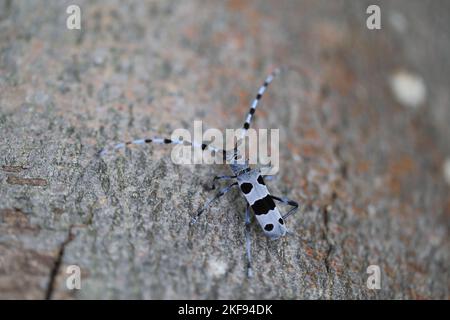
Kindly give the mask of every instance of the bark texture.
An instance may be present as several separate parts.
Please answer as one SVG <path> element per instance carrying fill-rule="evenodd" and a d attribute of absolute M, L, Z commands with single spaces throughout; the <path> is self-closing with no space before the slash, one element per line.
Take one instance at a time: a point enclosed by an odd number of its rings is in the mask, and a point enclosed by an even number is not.
<path fill-rule="evenodd" d="M 443 169 L 450 156 L 449 36 L 448 1 L 157 1 L 75 1 L 81 7 L 82 31 L 66 29 L 66 9 L 73 1 L 2 1 L 0 10 L 0 298 L 54 299 L 165 298 L 397 299 L 450 298 L 449 270 L 450 174 Z M 216 203 L 194 228 L 188 225 L 191 216 L 212 194 L 205 188 L 215 174 L 228 174 L 223 166 L 194 165 L 178 166 L 170 161 L 170 147 L 135 147 L 98 159 L 93 155 L 101 147 L 132 138 L 171 133 L 176 128 L 193 129 L 193 120 L 203 120 L 205 128 L 240 128 L 259 85 L 272 67 L 284 65 L 302 68 L 302 73 L 287 72 L 273 83 L 258 110 L 254 124 L 255 128 L 280 128 L 280 174 L 268 184 L 273 195 L 283 195 L 301 202 L 301 211 L 286 222 L 293 234 L 278 241 L 268 241 L 253 221 L 252 230 L 255 277 L 250 280 L 245 276 L 244 221 L 245 202 L 235 190 Z M 375 2 L 381 7 L 382 30 L 367 30 L 366 7 Z M 66 267 L 78 264 L 82 273 L 82 290 L 66 289 Z M 368 265 L 379 265 L 381 272 L 381 290 L 371 290 L 366 287 Z"/>

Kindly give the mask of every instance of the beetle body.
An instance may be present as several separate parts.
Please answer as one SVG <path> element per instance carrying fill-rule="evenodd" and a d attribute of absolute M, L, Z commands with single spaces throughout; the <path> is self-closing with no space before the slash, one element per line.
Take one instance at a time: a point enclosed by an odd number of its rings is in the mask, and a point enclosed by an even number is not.
<path fill-rule="evenodd" d="M 252 209 L 258 222 L 266 236 L 272 239 L 277 239 L 280 237 L 285 235 L 287 231 L 284 221 L 269 192 L 259 169 L 251 169 L 247 163 L 241 164 L 235 162 L 230 164 L 231 169 L 235 175 L 241 192 Z"/>

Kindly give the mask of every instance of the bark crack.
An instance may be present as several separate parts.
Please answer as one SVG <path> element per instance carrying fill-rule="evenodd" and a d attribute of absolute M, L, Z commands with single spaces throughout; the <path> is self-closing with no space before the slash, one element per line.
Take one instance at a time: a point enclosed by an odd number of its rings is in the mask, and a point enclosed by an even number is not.
<path fill-rule="evenodd" d="M 73 226 L 70 226 L 68 232 L 66 239 L 62 242 L 59 248 L 58 253 L 50 273 L 48 284 L 46 290 L 45 299 L 47 300 L 51 300 L 54 292 L 54 290 L 56 278 L 59 272 L 63 259 L 66 246 L 74 239 L 74 235 L 72 231 Z"/>
<path fill-rule="evenodd" d="M 324 207 L 322 211 L 323 211 L 323 220 L 324 228 L 323 237 L 326 242 L 328 247 L 326 255 L 324 259 L 324 262 L 327 273 L 330 273 L 331 269 L 330 260 L 331 255 L 334 249 L 334 245 L 328 234 L 329 232 L 329 213 L 330 207 L 329 205 L 325 207 Z"/>

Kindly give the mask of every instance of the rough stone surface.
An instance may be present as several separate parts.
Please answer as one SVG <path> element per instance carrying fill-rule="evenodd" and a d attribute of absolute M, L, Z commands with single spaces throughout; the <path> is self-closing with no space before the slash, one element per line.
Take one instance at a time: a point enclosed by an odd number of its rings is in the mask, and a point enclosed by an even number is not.
<path fill-rule="evenodd" d="M 82 12 L 82 31 L 66 30 L 66 8 L 73 1 L 1 1 L 0 13 L 0 298 L 99 298 L 257 298 L 312 299 L 449 298 L 450 206 L 449 186 L 444 177 L 444 165 L 450 154 L 449 36 L 448 1 L 214 1 L 76 1 Z M 256 116 L 255 127 L 281 129 L 281 168 L 278 177 L 269 184 L 272 193 L 298 200 L 303 205 L 299 213 L 286 221 L 293 235 L 274 242 L 265 238 L 254 222 L 252 229 L 255 276 L 251 281 L 245 277 L 244 233 L 243 217 L 245 205 L 236 190 L 223 197 L 195 227 L 189 227 L 190 216 L 212 195 L 205 187 L 214 175 L 227 172 L 223 166 L 191 165 L 177 166 L 170 161 L 170 147 L 135 147 L 99 159 L 93 156 L 100 147 L 128 139 L 170 133 L 176 128 L 192 129 L 194 120 L 203 120 L 206 127 L 223 129 L 240 127 L 258 86 L 271 68 L 282 64 L 302 68 L 303 73 L 285 73 L 271 86 Z M 425 102 L 413 108 L 400 104 L 393 96 L 389 81 L 396 72 L 409 72 L 421 78 L 426 88 Z M 375 2 L 382 8 L 382 30 L 369 31 L 365 24 L 367 6 Z M 69 291 L 66 287 L 66 266 L 78 264 L 82 271 L 82 290 Z M 381 290 L 369 290 L 366 285 L 368 265 L 378 265 L 381 270 Z"/>

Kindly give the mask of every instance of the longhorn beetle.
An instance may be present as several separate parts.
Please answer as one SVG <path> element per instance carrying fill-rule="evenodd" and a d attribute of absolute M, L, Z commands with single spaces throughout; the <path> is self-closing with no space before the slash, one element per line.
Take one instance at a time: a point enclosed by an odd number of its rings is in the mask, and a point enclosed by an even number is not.
<path fill-rule="evenodd" d="M 114 150 L 124 148 L 129 145 L 136 145 L 149 143 L 156 144 L 182 144 L 191 146 L 195 148 L 207 149 L 216 154 L 222 153 L 224 159 L 228 163 L 233 175 L 214 176 L 213 181 L 213 190 L 217 180 L 234 180 L 234 182 L 228 186 L 219 190 L 215 196 L 206 201 L 202 208 L 198 210 L 196 215 L 191 220 L 191 225 L 195 224 L 200 216 L 211 204 L 211 203 L 224 195 L 234 187 L 238 186 L 247 203 L 245 215 L 245 229 L 247 264 L 247 273 L 248 277 L 253 277 L 251 252 L 250 225 L 250 206 L 266 236 L 272 239 L 277 239 L 285 235 L 288 231 L 285 224 L 285 219 L 294 213 L 298 208 L 298 203 L 283 197 L 279 197 L 271 195 L 266 187 L 264 179 L 259 168 L 251 169 L 247 160 L 243 161 L 238 161 L 241 157 L 238 151 L 237 143 L 232 151 L 225 151 L 203 143 L 202 144 L 175 139 L 163 138 L 144 138 L 117 144 L 111 148 Z M 280 69 L 275 69 L 265 80 L 252 103 L 244 124 L 240 139 L 244 138 L 249 128 L 257 107 L 264 93 L 269 85 L 280 72 Z M 275 204 L 274 200 L 293 207 L 286 213 L 283 217 Z M 108 149 L 102 149 L 98 155 L 104 155 Z"/>

